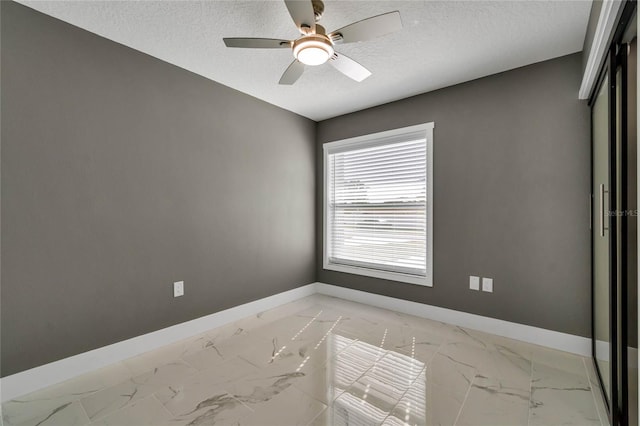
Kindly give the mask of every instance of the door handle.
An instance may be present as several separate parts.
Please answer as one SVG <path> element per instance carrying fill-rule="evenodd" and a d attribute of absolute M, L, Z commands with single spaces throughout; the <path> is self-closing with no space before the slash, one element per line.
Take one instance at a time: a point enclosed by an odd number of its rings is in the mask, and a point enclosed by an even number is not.
<path fill-rule="evenodd" d="M 607 228 L 609 227 L 605 227 L 604 222 L 605 216 L 604 199 L 605 193 L 609 194 L 607 193 L 609 192 L 604 189 L 604 184 L 600 184 L 599 192 L 600 198 L 600 236 L 604 237 L 604 231 L 609 229 Z"/>

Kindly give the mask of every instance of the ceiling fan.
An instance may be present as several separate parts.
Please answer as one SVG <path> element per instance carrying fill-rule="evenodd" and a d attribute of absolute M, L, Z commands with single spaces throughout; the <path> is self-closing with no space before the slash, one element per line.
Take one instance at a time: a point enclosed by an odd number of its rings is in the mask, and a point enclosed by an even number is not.
<path fill-rule="evenodd" d="M 395 11 L 368 18 L 348 25 L 327 34 L 325 28 L 316 23 L 321 17 L 324 11 L 324 3 L 320 0 L 284 0 L 286 6 L 295 24 L 302 35 L 294 40 L 273 39 L 265 38 L 223 38 L 226 47 L 239 48 L 291 48 L 295 59 L 282 75 L 279 84 L 290 85 L 296 82 L 304 71 L 305 65 L 316 66 L 328 62 L 339 71 L 356 81 L 360 82 L 370 76 L 371 72 L 359 63 L 348 57 L 335 51 L 334 47 L 339 44 L 363 41 L 391 33 L 403 29 L 399 11 Z"/>

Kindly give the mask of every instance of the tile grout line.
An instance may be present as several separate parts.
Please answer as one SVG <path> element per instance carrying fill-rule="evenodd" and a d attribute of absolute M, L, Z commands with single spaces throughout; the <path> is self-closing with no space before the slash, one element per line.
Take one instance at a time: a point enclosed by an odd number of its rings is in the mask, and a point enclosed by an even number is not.
<path fill-rule="evenodd" d="M 93 417 L 89 416 L 83 403 L 84 400 L 101 392 L 113 389 L 119 386 L 126 384 L 129 382 L 133 383 L 137 389 L 139 385 L 135 382 L 133 380 L 135 376 L 131 376 L 125 380 L 108 387 L 99 390 L 83 398 L 78 400 L 78 401 L 87 415 L 87 417 L 91 423 L 102 420 L 117 412 L 118 412 L 136 403 L 139 400 L 130 400 L 123 405 L 113 411 L 100 414 L 99 413 L 103 411 L 102 409 L 96 412 Z M 146 397 L 140 398 L 141 400 L 149 397 L 147 395 Z"/>
<path fill-rule="evenodd" d="M 341 392 L 330 401 L 327 401 L 327 404 L 317 398 L 306 391 L 302 389 L 294 382 L 291 386 L 304 394 L 310 398 L 319 402 L 325 405 L 327 410 L 329 409 L 330 405 L 344 393 L 346 389 Z M 345 351 L 354 344 L 360 340 L 354 338 L 351 343 L 350 343 L 343 349 L 332 356 L 331 359 L 327 360 L 319 367 L 314 368 L 309 374 L 314 374 L 322 369 L 325 369 L 327 364 L 332 361 L 334 357 L 336 357 L 341 353 Z M 362 376 L 359 376 L 355 381 L 359 380 Z M 319 413 L 312 421 L 319 416 Z M 364 372 L 369 371 L 369 368 Z"/>
<path fill-rule="evenodd" d="M 534 359 L 535 355 L 532 351 L 531 355 L 530 376 L 530 394 L 528 410 L 527 425 L 530 426 L 531 410 L 533 399 L 533 383 Z"/>
<path fill-rule="evenodd" d="M 198 372 L 200 372 L 200 370 L 195 366 L 187 361 L 181 356 L 177 359 L 180 361 L 184 363 L 188 366 L 194 369 Z M 197 373 L 192 373 L 195 374 Z"/>
<path fill-rule="evenodd" d="M 450 329 L 443 338 L 443 339 L 438 346 L 437 350 L 435 352 L 429 360 L 427 364 L 425 365 L 425 369 L 428 369 L 435 358 L 440 352 L 444 345 L 447 344 L 448 340 L 448 334 L 452 332 L 451 331 Z"/>
<path fill-rule="evenodd" d="M 306 426 L 311 426 L 315 421 L 317 419 L 328 411 L 329 407 L 330 406 L 326 406 L 324 410 L 322 410 L 307 423 L 306 422 Z"/>
<path fill-rule="evenodd" d="M 85 408 L 80 399 L 79 398 L 76 402 L 79 404 L 82 410 L 86 417 L 89 422 L 88 424 L 92 424 L 92 420 L 89 416 Z M 0 420 L 0 426 L 2 426 L 2 422 Z"/>
<path fill-rule="evenodd" d="M 172 413 L 170 411 L 158 398 L 156 395 L 155 391 L 154 393 L 151 394 L 151 398 L 154 398 L 162 407 L 166 413 L 168 413 L 170 418 L 173 419 L 177 417 Z"/>
<path fill-rule="evenodd" d="M 594 387 L 592 383 L 588 368 L 587 369 L 585 358 L 582 358 L 583 364 L 591 392 L 593 401 L 595 406 L 596 412 L 600 421 L 601 426 L 605 426 L 605 424 L 602 418 L 598 404 L 596 400 L 596 396 L 594 391 Z"/>
<path fill-rule="evenodd" d="M 242 401 L 234 395 L 225 389 L 223 389 L 226 394 L 230 396 L 233 400 L 238 402 L 240 405 L 251 411 L 251 413 L 255 413 L 256 411 L 256 409 L 251 407 L 249 404 Z"/>
<path fill-rule="evenodd" d="M 138 403 L 147 399 L 154 398 L 164 407 L 164 405 L 155 397 L 154 392 L 148 395 L 139 399 L 133 401 L 129 401 L 129 402 L 113 411 L 109 412 L 98 417 L 92 418 L 88 417 L 90 421 L 89 425 L 93 425 L 96 421 L 102 421 L 116 414 L 121 412 L 130 407 Z"/>
<path fill-rule="evenodd" d="M 392 408 L 390 410 L 385 417 L 381 423 L 382 424 L 384 424 L 385 420 L 389 417 L 398 406 L 404 397 L 408 394 L 412 387 L 420 378 L 420 374 L 424 372 L 426 377 L 426 371 L 427 367 L 425 365 L 420 371 L 414 380 L 412 380 L 410 384 L 407 388 L 396 401 Z M 407 424 L 406 421 L 405 424 Z"/>
<path fill-rule="evenodd" d="M 472 388 L 476 378 L 477 369 L 474 369 L 474 376 L 470 383 L 462 403 L 453 425 L 453 426 L 457 426 L 457 423 L 465 405 L 469 394 Z"/>

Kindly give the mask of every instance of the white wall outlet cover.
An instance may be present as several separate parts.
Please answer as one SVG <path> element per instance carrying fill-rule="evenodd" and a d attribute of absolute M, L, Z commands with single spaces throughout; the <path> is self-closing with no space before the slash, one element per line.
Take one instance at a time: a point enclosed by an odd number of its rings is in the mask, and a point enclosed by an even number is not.
<path fill-rule="evenodd" d="M 178 297 L 184 295 L 184 281 L 180 281 L 178 282 L 174 282 L 174 297 Z"/>
<path fill-rule="evenodd" d="M 493 292 L 493 279 L 491 278 L 483 278 L 482 281 L 482 290 L 485 292 Z"/>
<path fill-rule="evenodd" d="M 473 290 L 479 291 L 480 287 L 480 278 L 477 276 L 470 276 L 469 283 L 469 287 L 472 291 Z"/>

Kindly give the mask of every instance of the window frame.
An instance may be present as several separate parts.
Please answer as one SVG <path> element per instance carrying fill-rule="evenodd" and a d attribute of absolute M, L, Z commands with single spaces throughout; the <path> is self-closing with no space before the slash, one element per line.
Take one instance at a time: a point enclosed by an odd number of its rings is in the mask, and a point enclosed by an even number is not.
<path fill-rule="evenodd" d="M 433 137 L 434 121 L 420 124 L 330 142 L 323 144 L 323 269 L 328 270 L 365 276 L 431 287 L 433 286 Z M 331 229 L 328 225 L 329 217 L 328 199 L 329 155 L 343 151 L 349 151 L 362 148 L 398 142 L 408 138 L 417 133 L 422 133 L 426 141 L 426 206 L 425 210 L 426 218 L 426 277 L 421 277 L 416 275 L 398 272 L 392 272 L 364 267 L 333 263 L 329 259 L 329 245 Z"/>

